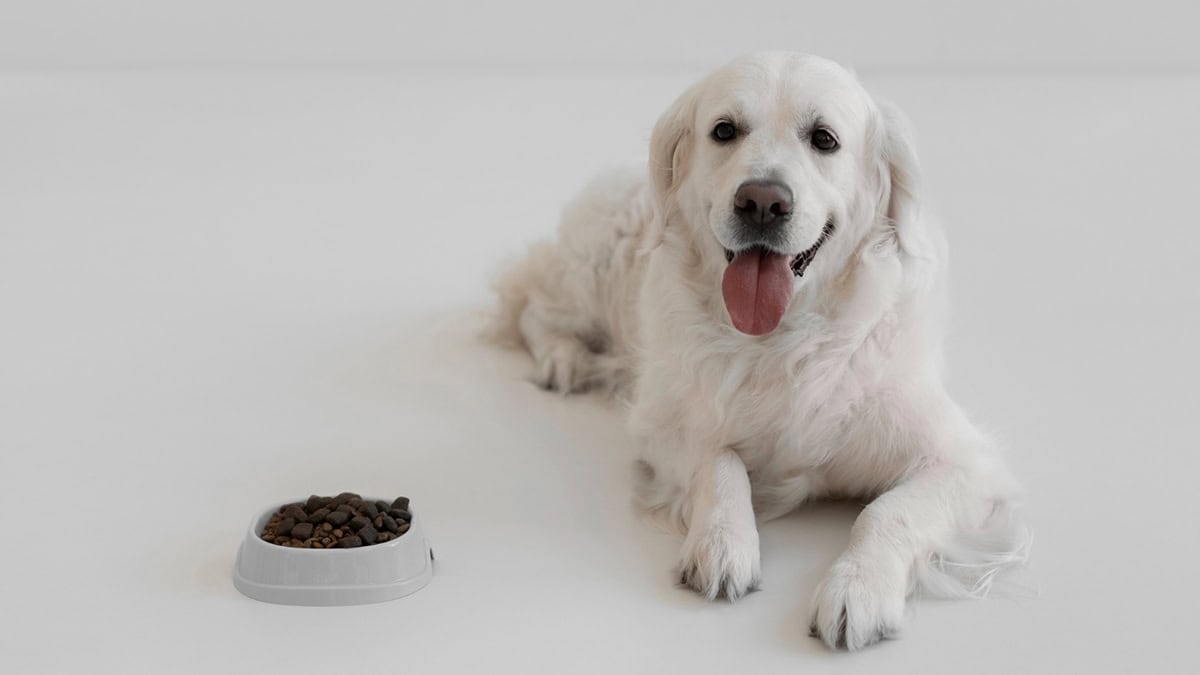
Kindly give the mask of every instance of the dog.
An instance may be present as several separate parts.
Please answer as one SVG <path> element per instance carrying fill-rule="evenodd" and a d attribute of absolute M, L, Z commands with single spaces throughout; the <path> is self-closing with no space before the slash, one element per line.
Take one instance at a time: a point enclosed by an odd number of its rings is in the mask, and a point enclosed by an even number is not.
<path fill-rule="evenodd" d="M 538 384 L 565 394 L 602 388 L 627 400 L 631 432 L 638 441 L 637 497 L 644 510 L 684 534 L 678 573 L 682 582 L 707 598 L 736 600 L 760 584 L 758 524 L 822 497 L 870 500 L 853 525 L 850 543 L 815 590 L 810 631 L 833 648 L 855 650 L 899 633 L 917 587 L 979 595 L 1000 568 L 1023 561 L 1027 538 L 1013 516 L 1020 491 L 993 443 L 973 425 L 944 389 L 942 371 L 945 239 L 939 227 L 919 210 L 919 168 L 908 123 L 892 105 L 873 99 L 850 72 L 829 60 L 795 53 L 773 52 L 739 57 L 687 89 L 660 118 L 651 133 L 648 167 L 601 176 L 566 208 L 556 240 L 536 245 L 498 279 L 494 337 L 531 353 Z"/>

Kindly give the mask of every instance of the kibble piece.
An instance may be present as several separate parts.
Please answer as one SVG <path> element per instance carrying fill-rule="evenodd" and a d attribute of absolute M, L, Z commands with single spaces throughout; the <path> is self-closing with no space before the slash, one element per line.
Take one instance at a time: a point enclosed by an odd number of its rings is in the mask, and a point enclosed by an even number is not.
<path fill-rule="evenodd" d="M 382 522 L 382 527 L 387 531 L 393 533 L 398 532 L 399 528 L 399 524 L 395 519 L 388 515 L 383 515 L 380 519 Z"/>
<path fill-rule="evenodd" d="M 378 532 L 369 524 L 367 524 L 357 531 L 357 536 L 361 539 L 364 544 L 369 545 L 374 544 L 378 538 Z"/>
<path fill-rule="evenodd" d="M 348 503 L 352 499 L 356 498 L 361 499 L 361 495 L 349 492 L 343 492 L 334 497 L 333 502 L 339 505 Z"/>
<path fill-rule="evenodd" d="M 348 504 L 340 504 L 336 509 L 336 511 L 345 513 L 353 515 L 355 509 Z"/>
<path fill-rule="evenodd" d="M 378 536 L 378 543 L 383 543 L 391 540 L 396 538 L 395 534 L 388 532 L 381 532 Z"/>
<path fill-rule="evenodd" d="M 335 538 L 341 538 L 347 534 L 346 532 L 339 528 L 340 529 L 335 529 L 331 532 L 331 536 Z"/>
<path fill-rule="evenodd" d="M 356 536 L 349 536 L 341 539 L 337 542 L 337 547 L 342 548 L 347 548 L 358 547 L 362 545 L 362 540 Z"/>
<path fill-rule="evenodd" d="M 379 512 L 383 512 L 387 511 L 390 507 L 386 501 L 379 500 L 374 502 L 374 504 Z"/>
<path fill-rule="evenodd" d="M 350 520 L 350 514 L 346 512 L 338 510 L 330 513 L 325 518 L 326 522 L 330 523 L 336 526 L 342 526 Z"/>
<path fill-rule="evenodd" d="M 329 523 L 325 522 L 320 525 L 320 529 L 325 532 L 329 532 L 333 530 L 333 525 Z"/>
<path fill-rule="evenodd" d="M 407 532 L 410 528 L 410 524 L 408 522 L 404 522 L 399 525 L 397 533 L 398 535 L 402 535 Z"/>
<path fill-rule="evenodd" d="M 324 497 L 316 495 L 311 495 L 305 503 L 305 509 L 311 513 L 312 512 L 323 507 L 327 506 L 330 501 L 333 501 L 328 497 Z"/>
<path fill-rule="evenodd" d="M 313 525 L 309 523 L 299 523 L 294 526 L 291 531 L 291 536 L 298 539 L 304 540 L 310 538 L 313 532 Z"/>
<path fill-rule="evenodd" d="M 395 509 L 388 509 L 390 510 L 386 513 L 390 516 L 398 520 L 403 520 L 410 521 L 411 519 L 411 513 L 405 510 Z"/>
<path fill-rule="evenodd" d="M 286 536 L 277 536 L 274 540 L 275 544 L 286 545 L 290 540 L 290 538 Z"/>
<path fill-rule="evenodd" d="M 404 511 L 408 509 L 410 501 L 409 497 L 399 497 L 393 501 L 391 505 L 392 508 Z"/>
<path fill-rule="evenodd" d="M 349 522 L 349 528 L 353 531 L 358 532 L 365 526 L 370 526 L 370 520 L 364 516 L 359 515 L 352 518 Z"/>
<path fill-rule="evenodd" d="M 363 503 L 359 510 L 359 513 L 373 520 L 379 513 L 379 510 L 375 504 L 371 503 Z"/>
<path fill-rule="evenodd" d="M 289 505 L 283 513 L 284 517 L 291 518 L 298 522 L 304 521 L 308 516 L 308 514 L 301 505 L 297 504 Z"/>
<path fill-rule="evenodd" d="M 290 534 L 291 531 L 296 524 L 294 519 L 289 517 L 284 519 L 275 526 L 275 530 L 277 534 L 282 535 Z"/>
<path fill-rule="evenodd" d="M 306 518 L 306 522 L 313 523 L 319 523 L 324 521 L 331 512 L 331 510 L 327 508 L 320 508 L 310 514 L 308 518 Z"/>

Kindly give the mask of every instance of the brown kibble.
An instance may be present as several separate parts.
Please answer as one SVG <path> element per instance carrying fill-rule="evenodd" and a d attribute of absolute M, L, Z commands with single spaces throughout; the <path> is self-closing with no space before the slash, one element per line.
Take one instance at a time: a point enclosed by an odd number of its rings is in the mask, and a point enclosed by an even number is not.
<path fill-rule="evenodd" d="M 331 510 L 327 508 L 319 508 L 311 513 L 305 520 L 306 522 L 313 523 L 322 523 L 331 512 Z"/>
<path fill-rule="evenodd" d="M 310 496 L 306 501 L 284 504 L 271 514 L 258 536 L 264 541 L 284 547 L 314 549 L 351 548 L 393 541 L 410 529 L 411 512 L 407 510 L 409 500 L 403 497 L 391 502 L 380 500 L 366 500 L 356 493 L 345 492 L 334 497 Z"/>
<path fill-rule="evenodd" d="M 290 533 L 296 523 L 293 518 L 287 517 L 275 526 L 276 532 L 281 535 L 286 535 Z"/>

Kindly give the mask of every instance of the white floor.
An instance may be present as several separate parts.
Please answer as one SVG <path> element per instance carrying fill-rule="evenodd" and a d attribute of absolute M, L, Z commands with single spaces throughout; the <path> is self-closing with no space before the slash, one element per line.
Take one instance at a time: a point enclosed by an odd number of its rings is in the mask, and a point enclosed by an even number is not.
<path fill-rule="evenodd" d="M 6 528 L 0 559 L 0 661 L 3 672 L 754 672 L 1047 673 L 1198 672 L 1200 518 L 1198 230 L 1200 81 L 1189 79 L 867 79 L 907 109 L 918 129 L 929 189 L 952 237 L 954 323 L 948 344 L 954 389 L 976 416 L 1004 439 L 1029 490 L 1038 599 L 920 603 L 905 636 L 854 655 L 832 654 L 806 634 L 810 591 L 846 541 L 854 508 L 823 504 L 763 528 L 764 589 L 735 605 L 707 604 L 672 583 L 677 541 L 637 521 L 629 506 L 631 449 L 618 415 L 589 399 L 558 399 L 524 382 L 525 360 L 474 340 L 475 313 L 488 304 L 487 282 L 502 260 L 551 230 L 563 201 L 595 170 L 639 158 L 654 119 L 689 76 L 465 74 L 187 75 L 0 75 L 0 508 Z M 234 554 L 251 514 L 271 501 L 345 490 L 412 496 L 433 540 L 439 563 L 433 584 L 412 597 L 380 605 L 321 609 L 264 605 L 239 596 L 229 581 Z"/>

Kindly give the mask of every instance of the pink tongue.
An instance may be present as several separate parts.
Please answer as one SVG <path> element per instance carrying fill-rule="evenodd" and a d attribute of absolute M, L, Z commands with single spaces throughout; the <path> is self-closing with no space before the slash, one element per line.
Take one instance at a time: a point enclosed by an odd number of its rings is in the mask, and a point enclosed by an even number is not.
<path fill-rule="evenodd" d="M 793 294 L 793 273 L 790 266 L 791 260 L 788 256 L 752 249 L 738 254 L 729 264 L 724 274 L 722 288 L 725 304 L 733 324 L 739 331 L 752 335 L 763 335 L 773 331 L 779 324 Z"/>

